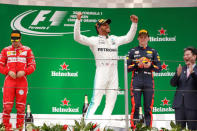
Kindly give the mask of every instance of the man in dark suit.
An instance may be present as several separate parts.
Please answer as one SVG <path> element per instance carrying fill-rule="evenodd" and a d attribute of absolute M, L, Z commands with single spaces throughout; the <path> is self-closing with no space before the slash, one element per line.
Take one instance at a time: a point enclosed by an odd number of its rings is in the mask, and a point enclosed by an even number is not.
<path fill-rule="evenodd" d="M 184 54 L 183 58 L 185 62 L 186 65 L 182 67 L 179 63 L 179 65 L 177 69 L 177 71 L 173 78 L 172 78 L 170 82 L 172 86 L 177 86 L 177 87 L 174 99 L 173 107 L 175 110 L 175 117 L 176 123 L 181 125 L 182 128 L 185 128 L 187 123 L 188 128 L 191 130 L 197 130 L 197 67 L 196 63 L 197 55 L 197 49 L 193 47 L 188 47 L 184 49 Z"/>

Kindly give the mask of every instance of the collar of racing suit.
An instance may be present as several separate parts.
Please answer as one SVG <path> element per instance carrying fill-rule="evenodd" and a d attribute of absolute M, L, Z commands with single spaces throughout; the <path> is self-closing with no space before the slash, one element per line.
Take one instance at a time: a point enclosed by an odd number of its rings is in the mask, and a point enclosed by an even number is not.
<path fill-rule="evenodd" d="M 14 48 L 13 44 L 12 43 L 12 48 L 16 49 L 20 49 L 22 46 L 21 42 L 18 48 Z"/>
<path fill-rule="evenodd" d="M 148 44 L 146 47 L 143 47 L 139 45 L 138 48 L 142 50 L 148 49 L 149 48 Z"/>
<path fill-rule="evenodd" d="M 109 37 L 109 35 L 103 36 L 105 35 L 97 35 L 101 38 L 105 38 L 108 39 Z"/>

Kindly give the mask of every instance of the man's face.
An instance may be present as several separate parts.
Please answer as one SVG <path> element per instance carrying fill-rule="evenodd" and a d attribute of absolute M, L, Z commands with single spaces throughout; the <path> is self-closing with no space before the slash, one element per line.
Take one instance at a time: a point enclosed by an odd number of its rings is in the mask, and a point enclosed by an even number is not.
<path fill-rule="evenodd" d="M 186 65 L 194 64 L 196 60 L 196 55 L 193 55 L 191 51 L 190 50 L 186 50 L 184 53 L 183 59 L 184 59 Z"/>
<path fill-rule="evenodd" d="M 105 23 L 101 25 L 98 30 L 99 30 L 99 34 L 103 33 L 102 34 L 104 33 L 109 34 L 110 32 L 110 27 L 108 23 Z"/>
<path fill-rule="evenodd" d="M 11 41 L 14 48 L 18 48 L 20 45 L 21 38 L 21 34 L 20 33 L 16 33 L 15 32 L 11 33 Z"/>
<path fill-rule="evenodd" d="M 142 34 L 138 36 L 138 40 L 140 45 L 145 46 L 148 44 L 149 38 L 147 34 Z"/>
<path fill-rule="evenodd" d="M 14 48 L 18 48 L 20 45 L 20 40 L 18 41 L 13 41 L 12 44 Z"/>

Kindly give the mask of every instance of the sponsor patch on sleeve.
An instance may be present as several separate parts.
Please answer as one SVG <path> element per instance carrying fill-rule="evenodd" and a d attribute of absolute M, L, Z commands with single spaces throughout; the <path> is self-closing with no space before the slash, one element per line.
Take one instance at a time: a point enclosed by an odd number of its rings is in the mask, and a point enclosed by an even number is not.
<path fill-rule="evenodd" d="M 139 51 L 136 51 L 133 53 L 138 54 L 139 54 Z"/>
<path fill-rule="evenodd" d="M 158 55 L 157 57 L 158 61 L 160 61 L 160 57 Z"/>

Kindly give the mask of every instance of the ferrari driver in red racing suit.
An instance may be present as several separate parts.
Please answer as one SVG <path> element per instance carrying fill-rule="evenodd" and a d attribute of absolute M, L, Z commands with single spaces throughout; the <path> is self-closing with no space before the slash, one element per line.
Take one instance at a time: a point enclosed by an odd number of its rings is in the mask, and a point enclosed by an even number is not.
<path fill-rule="evenodd" d="M 35 71 L 36 67 L 35 59 L 31 49 L 29 47 L 21 45 L 21 35 L 20 31 L 16 30 L 13 30 L 11 34 L 11 39 L 12 45 L 9 46 L 5 48 L 1 51 L 0 58 L 0 73 L 4 74 L 5 78 L 3 90 L 3 110 L 2 121 L 7 131 L 11 130 L 12 126 L 13 125 L 9 122 L 10 120 L 10 115 L 14 102 L 15 97 L 16 99 L 17 119 L 16 128 L 18 128 L 22 131 L 22 129 L 24 122 L 25 110 L 28 85 L 26 76 L 29 75 Z"/>

